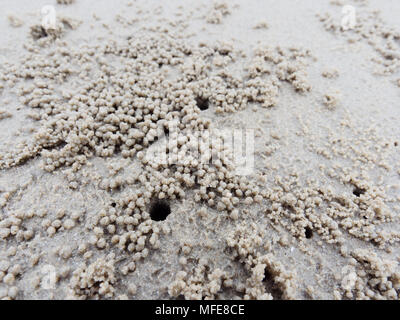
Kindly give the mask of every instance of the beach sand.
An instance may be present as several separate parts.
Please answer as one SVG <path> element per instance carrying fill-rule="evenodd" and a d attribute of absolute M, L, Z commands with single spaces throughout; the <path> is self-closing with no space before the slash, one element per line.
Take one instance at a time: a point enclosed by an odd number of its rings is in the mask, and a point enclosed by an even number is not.
<path fill-rule="evenodd" d="M 400 180 L 400 40 L 399 1 L 357 0 L 181 1 L 103 0 L 47 1 L 0 1 L 0 8 L 0 124 L 0 299 L 399 299 L 400 289 Z M 237 161 L 244 154 L 245 167 Z M 49 19 L 54 12 L 56 25 Z"/>

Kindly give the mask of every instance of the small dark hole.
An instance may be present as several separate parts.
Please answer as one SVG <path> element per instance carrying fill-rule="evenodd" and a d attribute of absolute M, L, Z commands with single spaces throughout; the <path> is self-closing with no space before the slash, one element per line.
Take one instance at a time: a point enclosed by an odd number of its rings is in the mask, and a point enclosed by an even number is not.
<path fill-rule="evenodd" d="M 283 296 L 283 292 L 282 291 L 277 285 L 274 279 L 274 277 L 270 270 L 269 271 L 266 267 L 264 273 L 264 279 L 261 281 L 263 282 L 267 292 L 271 293 L 271 296 L 272 294 L 274 300 L 282 300 Z"/>
<path fill-rule="evenodd" d="M 114 201 L 112 204 L 111 202 L 111 206 L 115 208 L 116 207 L 116 203 Z"/>
<path fill-rule="evenodd" d="M 114 154 L 120 154 L 121 150 L 121 149 L 120 145 L 115 145 L 114 148 Z"/>
<path fill-rule="evenodd" d="M 209 103 L 208 99 L 205 99 L 201 97 L 197 97 L 196 99 L 196 103 L 199 109 L 203 111 L 208 109 L 209 107 Z"/>
<path fill-rule="evenodd" d="M 169 134 L 169 128 L 166 126 L 165 125 L 163 129 L 165 136 L 168 136 Z"/>
<path fill-rule="evenodd" d="M 41 27 L 40 39 L 41 38 L 43 38 L 48 36 L 48 34 L 45 28 Z"/>
<path fill-rule="evenodd" d="M 313 237 L 313 232 L 311 228 L 310 227 L 306 227 L 305 230 L 305 235 L 307 239 L 309 239 Z"/>
<path fill-rule="evenodd" d="M 266 268 L 265 267 L 264 275 L 263 282 L 270 281 L 273 279 L 271 272 Z"/>
<path fill-rule="evenodd" d="M 355 187 L 353 191 L 353 195 L 354 195 L 358 197 L 360 197 L 360 195 L 365 193 L 365 190 L 357 187 Z"/>
<path fill-rule="evenodd" d="M 162 68 L 163 64 L 164 63 L 160 63 L 158 64 L 159 68 Z"/>
<path fill-rule="evenodd" d="M 230 51 L 225 49 L 222 49 L 218 50 L 218 53 L 223 56 L 227 56 L 230 52 Z"/>
<path fill-rule="evenodd" d="M 398 146 L 398 142 L 394 142 L 394 146 L 397 147 Z"/>
<path fill-rule="evenodd" d="M 171 209 L 169 204 L 167 201 L 163 200 L 156 200 L 151 204 L 150 211 L 150 216 L 152 220 L 157 221 L 164 221 L 171 212 Z"/>

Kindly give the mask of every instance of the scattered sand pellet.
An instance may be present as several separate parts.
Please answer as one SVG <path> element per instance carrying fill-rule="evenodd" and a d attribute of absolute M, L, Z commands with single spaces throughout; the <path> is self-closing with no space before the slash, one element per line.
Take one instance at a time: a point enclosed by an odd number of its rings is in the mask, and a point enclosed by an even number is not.
<path fill-rule="evenodd" d="M 0 109 L 0 120 L 7 119 L 7 118 L 11 118 L 12 116 L 13 115 L 9 112 L 3 109 Z"/>
<path fill-rule="evenodd" d="M 329 92 L 324 95 L 323 100 L 324 105 L 330 110 L 334 110 L 339 104 L 341 95 L 339 90 L 335 89 L 331 89 Z"/>
<path fill-rule="evenodd" d="M 264 21 L 260 21 L 262 22 L 258 22 L 253 28 L 254 29 L 268 29 L 269 27 L 268 23 Z"/>
<path fill-rule="evenodd" d="M 67 5 L 71 4 L 75 2 L 75 0 L 57 0 L 57 4 Z"/>
<path fill-rule="evenodd" d="M 17 28 L 21 27 L 24 23 L 22 19 L 13 14 L 9 14 L 7 17 L 9 22 L 12 27 Z"/>
<path fill-rule="evenodd" d="M 206 21 L 211 24 L 221 24 L 223 20 L 223 18 L 231 14 L 231 10 L 227 2 L 215 2 L 213 6 L 209 13 L 208 13 Z"/>
<path fill-rule="evenodd" d="M 322 76 L 329 79 L 334 79 L 338 77 L 339 75 L 339 73 L 337 69 L 327 69 L 322 72 Z"/>

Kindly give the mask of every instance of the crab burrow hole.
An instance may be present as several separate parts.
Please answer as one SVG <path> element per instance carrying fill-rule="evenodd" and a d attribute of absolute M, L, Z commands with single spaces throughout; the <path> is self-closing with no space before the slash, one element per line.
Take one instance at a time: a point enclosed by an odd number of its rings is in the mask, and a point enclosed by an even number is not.
<path fill-rule="evenodd" d="M 366 192 L 366 190 L 356 187 L 353 190 L 353 195 L 356 195 L 354 196 L 359 197 Z"/>
<path fill-rule="evenodd" d="M 196 104 L 198 108 L 202 111 L 207 110 L 209 107 L 209 100 L 205 98 L 201 97 L 197 97 L 196 100 Z"/>
<path fill-rule="evenodd" d="M 313 236 L 313 230 L 309 227 L 307 226 L 305 229 L 305 236 L 307 239 L 311 239 Z"/>
<path fill-rule="evenodd" d="M 168 216 L 171 212 L 170 204 L 165 200 L 156 200 L 151 203 L 150 207 L 150 211 L 149 211 L 151 219 L 154 221 L 164 221 Z"/>

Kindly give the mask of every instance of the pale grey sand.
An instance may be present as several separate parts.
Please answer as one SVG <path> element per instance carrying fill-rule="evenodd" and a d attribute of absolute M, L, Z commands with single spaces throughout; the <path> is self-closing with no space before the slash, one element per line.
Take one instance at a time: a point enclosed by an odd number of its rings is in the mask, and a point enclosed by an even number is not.
<path fill-rule="evenodd" d="M 117 1 L 97 0 L 53 1 L 0 1 L 0 29 L 0 161 L 0 298 L 9 299 L 398 299 L 400 287 L 399 167 L 400 23 L 397 16 L 400 6 L 397 0 L 341 1 L 178 1 Z M 214 162 L 205 164 L 192 149 L 209 144 L 204 135 L 217 129 L 254 133 L 254 168 L 248 175 L 239 175 L 237 165 L 219 154 Z M 162 150 L 163 142 L 176 136 L 169 125 L 177 121 L 179 131 L 168 155 L 177 156 L 170 164 L 159 164 L 148 150 Z M 46 5 L 53 6 L 58 20 L 54 30 L 43 28 L 41 9 Z M 352 5 L 357 23 L 348 30 L 343 30 L 343 6 Z M 200 140 L 188 140 L 188 133 L 199 133 Z M 212 141 L 215 151 L 223 150 Z"/>

